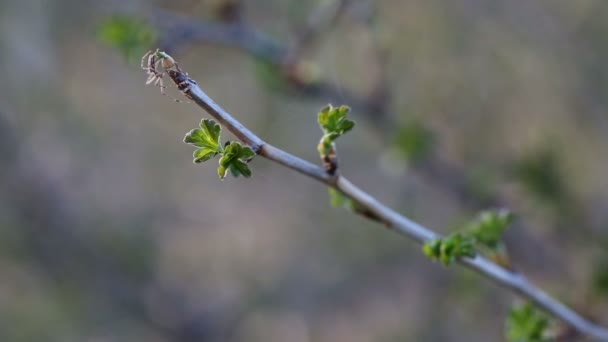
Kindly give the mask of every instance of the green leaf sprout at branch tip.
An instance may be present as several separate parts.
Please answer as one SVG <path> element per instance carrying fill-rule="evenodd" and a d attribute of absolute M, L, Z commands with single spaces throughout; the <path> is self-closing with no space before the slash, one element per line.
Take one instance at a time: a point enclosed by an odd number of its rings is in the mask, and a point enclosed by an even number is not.
<path fill-rule="evenodd" d="M 347 106 L 334 107 L 331 105 L 327 105 L 318 113 L 318 122 L 324 133 L 317 147 L 318 151 L 323 162 L 325 170 L 330 174 L 334 174 L 338 167 L 336 151 L 334 142 L 335 140 L 349 131 L 355 126 L 355 122 L 347 119 L 346 116 L 351 109 Z"/>
<path fill-rule="evenodd" d="M 208 119 L 203 119 L 199 126 L 201 128 L 196 128 L 187 133 L 183 141 L 198 148 L 193 152 L 193 159 L 194 163 L 202 163 L 214 157 L 219 154 L 221 157 L 219 161 L 218 174 L 220 179 L 224 179 L 229 170 L 236 178 L 241 175 L 247 178 L 251 177 L 252 173 L 247 163 L 257 154 L 248 146 L 244 146 L 240 143 L 227 141 L 223 148 L 220 143 L 221 127 L 215 120 Z"/>
<path fill-rule="evenodd" d="M 325 155 L 330 153 L 331 145 L 337 138 L 351 130 L 354 126 L 356 122 L 346 119 L 346 116 L 351 109 L 347 106 L 334 107 L 331 105 L 327 105 L 318 113 L 318 123 L 325 134 L 321 139 L 318 149 L 320 154 Z"/>

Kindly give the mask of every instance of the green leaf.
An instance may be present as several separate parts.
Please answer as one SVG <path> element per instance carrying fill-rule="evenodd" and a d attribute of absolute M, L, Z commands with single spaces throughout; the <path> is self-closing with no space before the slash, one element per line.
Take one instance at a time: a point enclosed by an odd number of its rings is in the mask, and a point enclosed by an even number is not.
<path fill-rule="evenodd" d="M 337 130 L 341 132 L 343 134 L 351 130 L 355 125 L 354 121 L 346 120 L 345 120 L 337 124 Z"/>
<path fill-rule="evenodd" d="M 225 147 L 224 149 L 224 153 L 222 157 L 219 162 L 219 164 L 225 167 L 228 167 L 233 161 L 234 160 L 238 158 L 240 153 L 241 147 L 240 143 L 236 142 L 232 142 L 232 143 Z"/>
<path fill-rule="evenodd" d="M 254 150 L 250 147 L 248 146 L 244 146 L 241 151 L 240 157 L 239 158 L 243 160 L 249 160 L 253 158 L 256 154 Z"/>
<path fill-rule="evenodd" d="M 326 107 L 322 108 L 318 115 L 318 122 L 324 133 L 317 147 L 318 151 L 327 171 L 331 173 L 334 173 L 337 167 L 337 158 L 335 154 L 335 150 L 334 141 L 339 137 L 352 129 L 355 124 L 354 122 L 346 119 L 346 116 L 350 110 L 350 108 L 346 106 L 342 106 L 335 108 L 331 105 L 327 105 Z"/>
<path fill-rule="evenodd" d="M 230 169 L 234 177 L 238 177 L 240 175 L 245 176 L 243 177 L 247 178 L 251 177 L 252 173 L 250 169 L 247 164 L 238 159 L 231 163 L 230 165 Z"/>
<path fill-rule="evenodd" d="M 222 158 L 220 158 L 219 163 L 218 174 L 222 180 L 225 177 L 229 169 L 236 178 L 241 175 L 247 178 L 251 177 L 252 172 L 246 162 L 255 156 L 255 151 L 248 146 L 243 146 L 238 142 L 232 142 L 224 148 Z"/>
<path fill-rule="evenodd" d="M 418 121 L 412 121 L 401 127 L 397 135 L 395 144 L 398 149 L 406 160 L 411 161 L 418 161 L 423 159 L 430 154 L 435 144 L 433 133 Z"/>
<path fill-rule="evenodd" d="M 193 152 L 194 163 L 201 163 L 206 161 L 212 158 L 218 154 L 218 152 L 217 151 L 206 148 L 200 148 L 196 150 Z"/>
<path fill-rule="evenodd" d="M 327 134 L 334 133 L 334 136 L 332 136 L 331 140 L 334 140 L 341 135 L 349 131 L 354 127 L 355 123 L 352 121 L 346 119 L 346 116 L 351 109 L 347 106 L 341 106 L 336 108 L 331 105 L 328 105 L 319 112 L 318 117 L 318 122 L 322 130 Z"/>
<path fill-rule="evenodd" d="M 441 239 L 437 239 L 426 243 L 423 246 L 423 251 L 426 256 L 434 260 L 438 259 L 440 255 L 441 243 Z"/>
<path fill-rule="evenodd" d="M 218 174 L 219 178 L 223 180 L 225 177 L 227 173 L 228 169 L 220 164 L 218 168 Z"/>
<path fill-rule="evenodd" d="M 217 171 L 220 179 L 224 179 L 229 169 L 236 178 L 241 175 L 245 177 L 251 177 L 252 173 L 247 163 L 257 154 L 251 147 L 242 145 L 238 142 L 233 142 L 227 141 L 222 148 L 220 142 L 221 130 L 221 126 L 213 120 L 209 119 L 203 119 L 198 128 L 192 130 L 185 135 L 184 142 L 198 147 L 194 152 L 193 157 L 195 163 L 199 163 L 209 160 L 218 154 L 222 155 L 219 161 L 219 166 Z"/>
<path fill-rule="evenodd" d="M 332 207 L 341 207 L 350 206 L 351 202 L 351 200 L 347 197 L 337 190 L 333 188 L 329 188 L 328 190 L 330 199 L 330 203 Z"/>
<path fill-rule="evenodd" d="M 318 114 L 318 122 L 322 129 L 328 124 L 329 120 L 329 114 L 330 112 L 333 108 L 331 104 L 329 104 L 322 108 Z"/>
<path fill-rule="evenodd" d="M 478 215 L 478 219 L 470 225 L 469 230 L 470 234 L 476 239 L 477 243 L 484 245 L 493 250 L 497 249 L 501 243 L 504 232 L 512 221 L 514 220 L 514 215 L 507 210 L 501 210 L 485 211 Z"/>
<path fill-rule="evenodd" d="M 192 129 L 184 138 L 184 143 L 191 144 L 197 147 L 204 148 L 217 152 L 221 152 L 220 141 L 221 130 L 221 126 L 213 120 L 207 119 L 203 119 L 200 124 L 200 128 Z"/>
<path fill-rule="evenodd" d="M 459 233 L 454 233 L 444 238 L 436 239 L 426 243 L 423 247 L 423 251 L 426 256 L 433 260 L 438 260 L 447 266 L 449 265 L 459 258 L 464 257 L 473 257 L 477 254 L 474 247 L 475 241 L 473 237 Z"/>
<path fill-rule="evenodd" d="M 506 333 L 508 341 L 515 342 L 536 342 L 547 341 L 549 340 L 545 335 L 550 322 L 547 316 L 538 310 L 530 303 L 525 304 L 513 307 L 507 319 L 506 327 L 507 331 Z"/>
<path fill-rule="evenodd" d="M 157 39 L 157 33 L 155 29 L 145 21 L 134 17 L 119 15 L 110 17 L 102 23 L 98 29 L 97 35 L 99 40 L 104 43 L 119 50 L 129 62 L 137 62 L 144 53 L 148 47 L 152 45 Z"/>

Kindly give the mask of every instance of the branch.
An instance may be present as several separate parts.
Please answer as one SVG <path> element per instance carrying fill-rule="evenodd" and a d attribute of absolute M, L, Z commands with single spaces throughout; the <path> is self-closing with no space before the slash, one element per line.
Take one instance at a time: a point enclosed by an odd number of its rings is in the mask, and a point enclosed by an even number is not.
<path fill-rule="evenodd" d="M 308 18 L 306 25 L 301 29 L 299 31 L 295 38 L 295 43 L 294 43 L 290 53 L 293 57 L 298 58 L 304 49 L 313 43 L 315 39 L 319 37 L 324 32 L 336 22 L 350 4 L 351 0 L 335 0 L 328 2 L 324 2 L 314 10 Z"/>
<path fill-rule="evenodd" d="M 229 113 L 212 100 L 207 94 L 203 92 L 195 81 L 190 78 L 178 66 L 177 70 L 167 70 L 169 75 L 186 97 L 192 100 L 217 120 L 244 143 L 249 145 L 255 150 L 257 154 L 325 184 L 339 191 L 389 228 L 422 244 L 440 237 L 440 235 L 391 209 L 374 198 L 353 184 L 346 178 L 338 174 L 330 175 L 322 168 L 267 143 L 241 124 Z M 586 319 L 572 309 L 553 298 L 530 282 L 521 274 L 508 270 L 479 255 L 473 258 L 463 258 L 459 260 L 460 264 L 477 272 L 483 276 L 529 300 L 550 314 L 560 319 L 579 332 L 601 341 L 608 341 L 608 330 Z"/>
<path fill-rule="evenodd" d="M 365 113 L 377 113 L 378 102 L 375 97 L 360 96 L 349 90 L 327 81 L 321 80 L 310 81 L 304 78 L 300 70 L 301 57 L 295 51 L 301 52 L 305 45 L 310 43 L 318 32 L 308 28 L 304 30 L 307 37 L 301 41 L 297 39 L 295 44 L 290 48 L 262 32 L 251 27 L 246 23 L 238 21 L 220 22 L 212 22 L 197 20 L 164 10 L 156 9 L 150 17 L 150 21 L 162 34 L 159 44 L 161 50 L 166 51 L 170 54 L 181 48 L 197 43 L 208 44 L 214 44 L 239 50 L 275 67 L 287 84 L 300 95 L 312 98 L 320 98 L 347 103 L 355 109 Z M 330 18 L 324 17 L 323 20 L 329 20 L 333 22 L 345 5 L 347 1 L 341 1 L 339 6 Z"/>

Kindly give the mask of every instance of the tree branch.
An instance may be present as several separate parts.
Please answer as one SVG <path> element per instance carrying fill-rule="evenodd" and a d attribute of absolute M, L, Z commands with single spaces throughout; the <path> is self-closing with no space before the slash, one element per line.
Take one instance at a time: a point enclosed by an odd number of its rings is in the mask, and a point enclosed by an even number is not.
<path fill-rule="evenodd" d="M 196 20 L 164 10 L 157 9 L 150 16 L 150 20 L 153 26 L 158 28 L 162 33 L 159 43 L 159 49 L 172 53 L 181 48 L 195 43 L 214 44 L 239 50 L 275 67 L 277 71 L 290 87 L 300 95 L 312 98 L 322 98 L 347 103 L 354 108 L 365 113 L 375 113 L 378 108 L 378 101 L 373 97 L 368 98 L 360 96 L 349 90 L 324 80 L 317 80 L 311 81 L 302 79 L 302 75 L 298 74 L 298 66 L 302 59 L 296 52 L 300 52 L 306 44 L 310 43 L 317 31 L 305 29 L 307 38 L 302 41 L 297 40 L 293 47 L 289 47 L 277 41 L 271 37 L 241 21 L 219 22 L 212 22 Z M 336 10 L 331 18 L 324 18 L 324 20 L 330 20 L 342 12 Z M 343 9 L 347 1 L 341 1 L 338 9 Z"/>
<path fill-rule="evenodd" d="M 167 72 L 186 97 L 191 99 L 245 143 L 251 146 L 259 155 L 321 182 L 339 191 L 355 202 L 367 212 L 391 229 L 420 243 L 424 243 L 440 237 L 440 235 L 402 215 L 383 204 L 339 174 L 331 176 L 324 169 L 269 144 L 264 141 L 245 127 L 201 90 L 199 85 L 178 68 Z M 508 270 L 479 255 L 473 258 L 463 258 L 459 260 L 460 264 L 473 270 L 500 285 L 535 303 L 539 307 L 561 320 L 579 332 L 600 341 L 608 341 L 608 330 L 586 319 L 572 309 L 561 303 L 527 280 L 522 274 Z"/>

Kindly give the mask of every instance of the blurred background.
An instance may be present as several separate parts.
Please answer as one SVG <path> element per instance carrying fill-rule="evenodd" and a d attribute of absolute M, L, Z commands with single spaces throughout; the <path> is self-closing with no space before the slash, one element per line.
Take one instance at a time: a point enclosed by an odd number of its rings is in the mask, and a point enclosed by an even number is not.
<path fill-rule="evenodd" d="M 139 65 L 142 54 L 158 47 L 170 53 L 210 96 L 268 142 L 318 164 L 316 145 L 321 134 L 315 115 L 326 103 L 351 105 L 357 128 L 338 142 L 342 172 L 378 199 L 440 233 L 454 231 L 486 208 L 509 208 L 518 218 L 505 237 L 513 265 L 554 296 L 601 323 L 608 324 L 608 66 L 608 5 L 605 1 L 371 0 L 157 0 L 0 0 L 0 341 L 501 341 L 513 295 L 474 273 L 456 266 L 447 268 L 426 259 L 418 245 L 344 210 L 330 207 L 326 187 L 263 159 L 252 161 L 253 179 L 216 177 L 216 161 L 193 165 L 192 150 L 181 139 L 207 115 L 193 104 L 172 102 L 171 97 L 184 98 L 171 86 L 164 97 L 156 86 L 144 86 L 146 75 Z"/>

